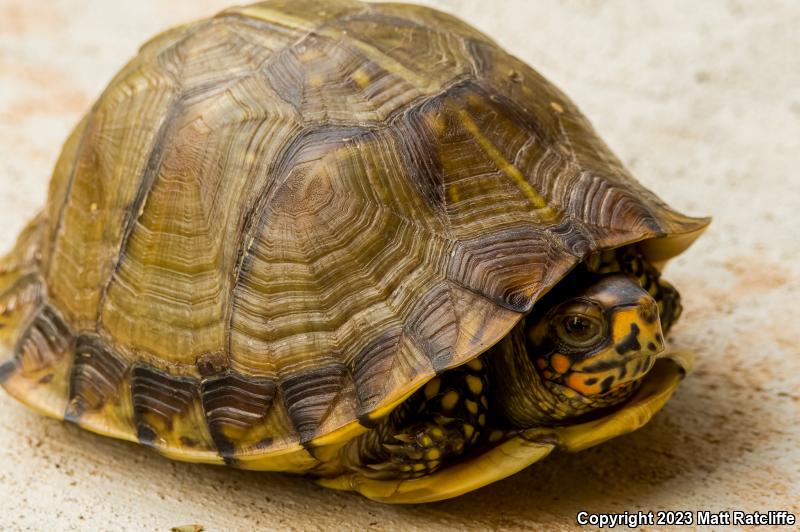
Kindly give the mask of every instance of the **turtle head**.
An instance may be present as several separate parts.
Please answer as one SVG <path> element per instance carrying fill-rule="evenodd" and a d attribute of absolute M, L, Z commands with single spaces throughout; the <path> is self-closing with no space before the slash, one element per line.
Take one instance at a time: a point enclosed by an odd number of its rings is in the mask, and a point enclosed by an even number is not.
<path fill-rule="evenodd" d="M 653 365 L 656 357 L 664 348 L 664 340 L 656 301 L 639 284 L 634 278 L 619 274 L 604 276 L 578 293 L 570 295 L 550 308 L 541 319 L 529 324 L 527 331 L 529 353 L 540 375 L 544 380 L 560 384 L 587 398 L 606 394 L 618 387 L 641 378 Z"/>
<path fill-rule="evenodd" d="M 653 367 L 656 357 L 665 347 L 657 303 L 635 278 L 620 273 L 586 279 L 578 283 L 566 282 L 535 304 L 534 311 L 510 334 L 494 348 L 491 354 L 495 385 L 500 390 L 495 399 L 504 416 L 513 426 L 528 427 L 577 416 L 621 402 L 633 392 L 636 383 Z"/>

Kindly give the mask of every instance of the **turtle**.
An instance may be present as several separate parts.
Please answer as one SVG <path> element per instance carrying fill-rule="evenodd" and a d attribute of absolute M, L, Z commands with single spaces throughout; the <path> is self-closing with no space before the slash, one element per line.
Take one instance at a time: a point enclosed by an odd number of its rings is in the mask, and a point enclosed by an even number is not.
<path fill-rule="evenodd" d="M 637 429 L 661 409 L 692 365 L 693 353 L 667 348 L 665 336 L 682 311 L 679 292 L 661 276 L 665 263 L 691 245 L 711 220 L 678 213 L 636 181 L 565 94 L 484 34 L 453 16 L 419 5 L 349 1 L 275 0 L 224 10 L 215 16 L 173 28 L 153 37 L 114 78 L 70 134 L 56 163 L 44 209 L 28 224 L 0 265 L 0 381 L 10 395 L 37 411 L 106 436 L 140 443 L 171 459 L 308 475 L 323 485 L 391 503 L 421 503 L 457 496 L 513 474 L 556 450 L 577 451 Z"/>

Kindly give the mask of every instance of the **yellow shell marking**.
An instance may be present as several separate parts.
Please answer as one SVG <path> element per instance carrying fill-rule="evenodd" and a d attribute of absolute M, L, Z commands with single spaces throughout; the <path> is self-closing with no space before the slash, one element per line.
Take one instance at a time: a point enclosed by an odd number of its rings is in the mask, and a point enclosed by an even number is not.
<path fill-rule="evenodd" d="M 537 192 L 531 184 L 527 181 L 518 168 L 508 161 L 497 148 L 482 133 L 480 129 L 465 109 L 459 109 L 458 113 L 462 122 L 469 133 L 492 160 L 500 170 L 510 177 L 530 201 L 535 208 L 540 211 L 543 219 L 553 219 L 557 214 L 548 205 L 546 199 Z"/>

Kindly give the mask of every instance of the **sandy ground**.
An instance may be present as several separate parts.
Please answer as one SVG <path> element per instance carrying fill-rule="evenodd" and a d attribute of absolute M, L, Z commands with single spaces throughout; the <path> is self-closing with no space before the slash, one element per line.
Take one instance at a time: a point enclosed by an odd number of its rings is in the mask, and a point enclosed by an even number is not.
<path fill-rule="evenodd" d="M 210 530 L 293 529 L 480 529 L 573 528 L 576 511 L 784 509 L 800 514 L 800 248 L 800 177 L 797 172 L 800 149 L 800 5 L 794 1 L 527 1 L 499 2 L 442 0 L 427 3 L 460 15 L 559 84 L 579 104 L 639 179 L 681 210 L 715 217 L 711 230 L 693 249 L 671 265 L 667 275 L 683 291 L 687 313 L 674 332 L 674 342 L 699 352 L 698 367 L 665 410 L 641 431 L 577 455 L 557 455 L 511 478 L 452 501 L 417 507 L 387 507 L 353 495 L 326 491 L 301 478 L 170 462 L 143 448 L 94 436 L 73 426 L 39 417 L 0 393 L 0 529 L 166 530 L 175 525 L 198 523 Z M 212 14 L 227 1 L 0 0 L 0 248 L 6 250 L 25 221 L 42 205 L 51 167 L 67 132 L 114 73 L 147 37 L 173 24 Z"/>

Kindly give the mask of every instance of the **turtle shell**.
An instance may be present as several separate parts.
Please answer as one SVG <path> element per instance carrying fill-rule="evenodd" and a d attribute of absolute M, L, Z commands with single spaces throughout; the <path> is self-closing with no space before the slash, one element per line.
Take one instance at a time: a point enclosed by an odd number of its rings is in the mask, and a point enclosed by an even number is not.
<path fill-rule="evenodd" d="M 3 350 L 9 359 L 0 370 L 7 391 L 30 406 L 96 432 L 148 444 L 170 457 L 257 469 L 307 471 L 325 460 L 325 452 L 366 430 L 435 374 L 471 360 L 503 337 L 550 287 L 593 252 L 638 242 L 653 261 L 664 261 L 687 247 L 708 222 L 675 212 L 633 179 L 563 93 L 485 36 L 451 16 L 420 6 L 285 0 L 232 9 L 158 35 L 116 76 L 66 142 L 54 172 L 45 209 L 24 232 L 0 269 Z"/>

